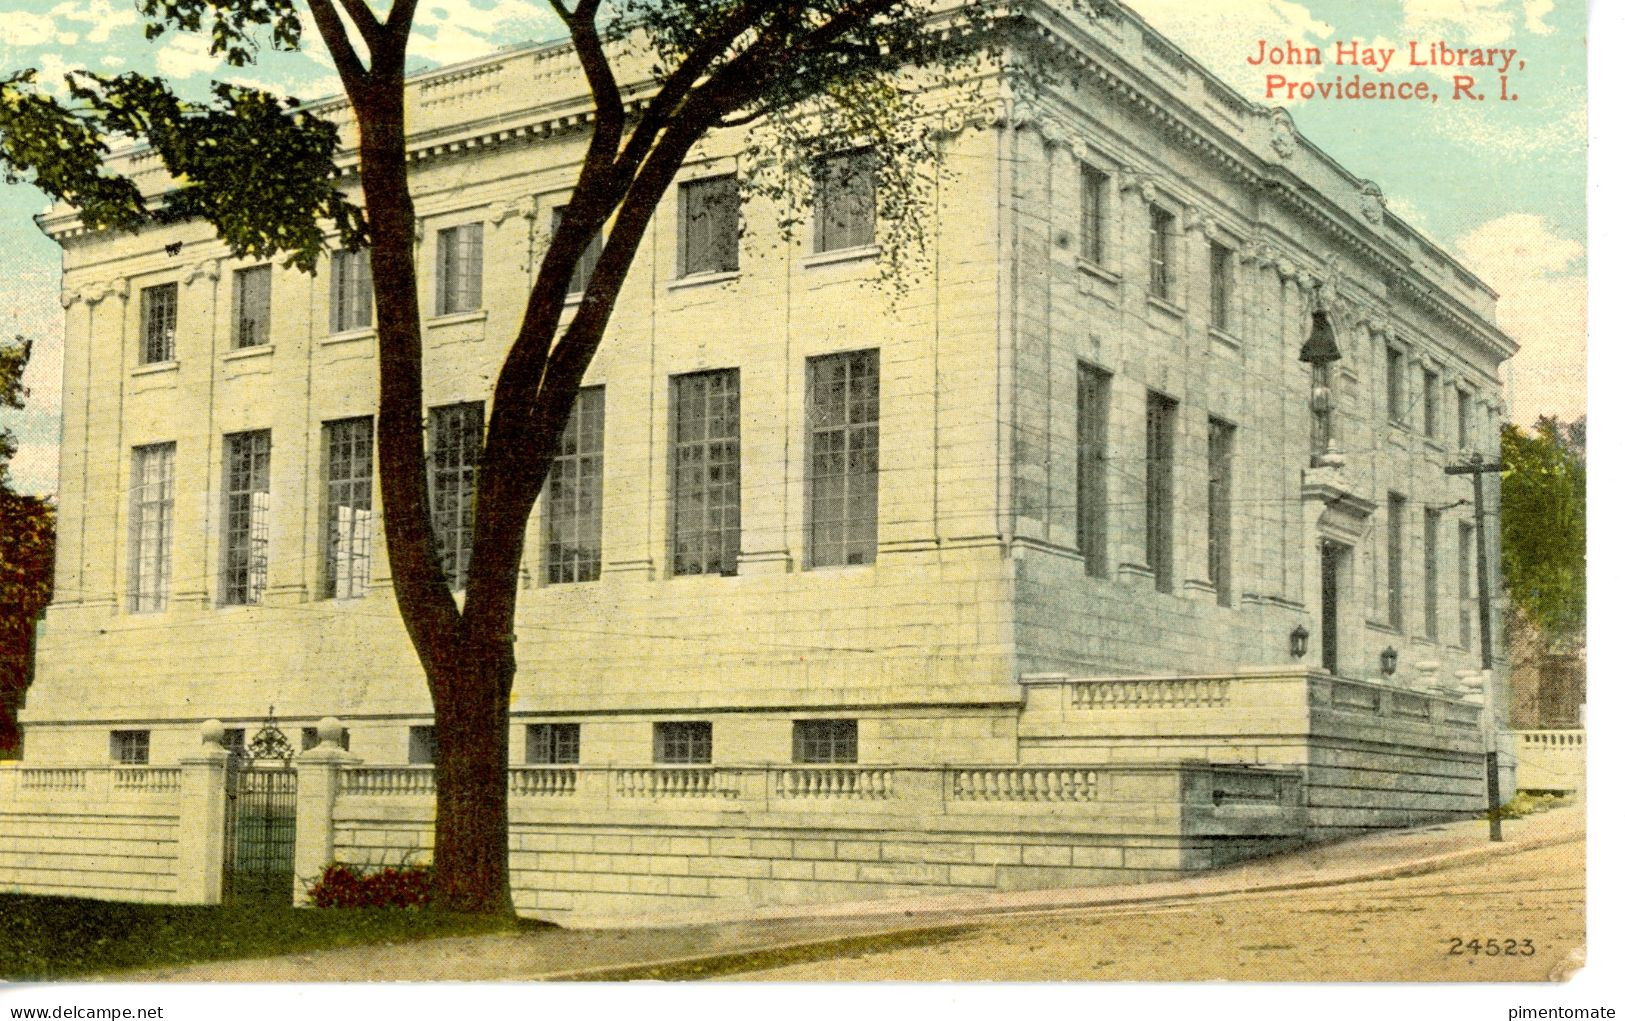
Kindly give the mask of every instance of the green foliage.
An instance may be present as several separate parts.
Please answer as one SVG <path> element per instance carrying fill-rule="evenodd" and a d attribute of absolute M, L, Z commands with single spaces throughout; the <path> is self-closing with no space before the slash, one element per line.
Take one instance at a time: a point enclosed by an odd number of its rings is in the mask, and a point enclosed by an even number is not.
<path fill-rule="evenodd" d="M 20 741 L 15 714 L 30 678 L 35 623 L 50 601 L 53 580 L 55 509 L 48 501 L 14 492 L 9 485 L 9 463 L 16 450 L 15 439 L 8 430 L 0 429 L 0 758 L 16 754 Z M 21 380 L 31 352 L 31 342 L 19 336 L 10 344 L 0 344 L 0 408 L 21 409 L 28 393 Z"/>
<path fill-rule="evenodd" d="M 1586 469 L 1584 457 L 1584 420 L 1566 426 L 1548 417 L 1539 420 L 1531 433 L 1509 423 L 1502 431 L 1502 461 L 1505 467 L 1500 502 L 1503 571 L 1513 602 L 1550 637 L 1571 636 L 1584 630 L 1586 583 Z"/>
<path fill-rule="evenodd" d="M 268 905 L 219 907 L 120 903 L 87 899 L 0 893 L 0 980 L 30 981 L 109 973 L 135 968 L 170 967 L 200 961 L 262 958 L 323 949 L 513 930 L 526 924 L 487 915 L 377 909 L 332 912 Z"/>
<path fill-rule="evenodd" d="M 297 50 L 301 36 L 301 24 L 293 0 L 138 0 L 138 11 L 149 20 L 144 30 L 148 40 L 157 38 L 170 28 L 191 32 L 202 32 L 205 19 L 209 19 L 210 53 L 223 56 L 231 66 L 240 67 L 252 63 L 257 49 L 255 29 L 270 25 L 274 49 Z"/>

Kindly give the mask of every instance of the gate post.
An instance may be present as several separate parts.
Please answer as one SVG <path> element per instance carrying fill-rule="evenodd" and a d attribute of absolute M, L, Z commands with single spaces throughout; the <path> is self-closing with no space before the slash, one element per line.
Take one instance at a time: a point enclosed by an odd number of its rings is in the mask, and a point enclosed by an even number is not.
<path fill-rule="evenodd" d="M 196 754 L 180 758 L 181 782 L 178 813 L 177 856 L 177 903 L 216 905 L 222 903 L 226 801 L 225 779 L 230 754 L 221 744 L 224 728 L 220 720 L 209 720 L 201 726 L 202 749 Z"/>
<path fill-rule="evenodd" d="M 293 900 L 295 905 L 304 906 L 310 903 L 308 888 L 334 859 L 334 836 L 333 813 L 343 767 L 361 761 L 340 747 L 344 729 L 338 719 L 325 717 L 317 723 L 318 744 L 300 755 L 295 763 L 298 775 L 294 861 Z"/>

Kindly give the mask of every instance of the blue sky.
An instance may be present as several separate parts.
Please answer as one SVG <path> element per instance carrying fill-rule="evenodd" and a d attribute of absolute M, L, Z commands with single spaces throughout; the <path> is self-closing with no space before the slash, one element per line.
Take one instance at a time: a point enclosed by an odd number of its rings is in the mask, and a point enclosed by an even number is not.
<path fill-rule="evenodd" d="M 1285 103 L 1302 132 L 1357 175 L 1379 181 L 1392 208 L 1457 256 L 1501 293 L 1498 320 L 1525 347 L 1506 372 L 1514 419 L 1527 421 L 1544 412 L 1570 419 L 1584 412 L 1585 310 L 1585 4 L 1576 0 L 1140 0 L 1130 6 L 1250 98 L 1263 102 L 1266 70 L 1245 63 L 1260 39 L 1330 49 L 1340 40 L 1407 49 L 1407 44 L 1515 48 L 1526 66 L 1512 76 L 1519 101 L 1414 103 L 1310 101 Z M 0 0 L 0 68 L 38 67 L 48 81 L 73 68 L 164 73 L 184 91 L 200 93 L 214 76 L 310 98 L 338 92 L 336 79 L 312 32 L 304 53 L 267 55 L 256 67 L 231 70 L 208 56 L 199 38 L 172 34 L 146 41 L 132 0 Z M 36 354 L 27 379 L 33 397 L 24 412 L 0 411 L 0 422 L 17 433 L 22 447 L 12 469 L 20 488 L 45 494 L 55 491 L 61 357 L 59 251 L 31 222 L 46 200 L 28 186 L 0 186 L 0 243 L 9 261 L 0 282 L 0 330 L 37 337 Z M 558 33 L 543 0 L 420 0 L 413 66 L 426 69 Z M 1448 89 L 1448 72 L 1392 66 L 1380 79 L 1430 80 L 1436 89 Z M 1292 68 L 1292 78 L 1328 81 L 1357 71 L 1329 62 L 1317 68 Z"/>

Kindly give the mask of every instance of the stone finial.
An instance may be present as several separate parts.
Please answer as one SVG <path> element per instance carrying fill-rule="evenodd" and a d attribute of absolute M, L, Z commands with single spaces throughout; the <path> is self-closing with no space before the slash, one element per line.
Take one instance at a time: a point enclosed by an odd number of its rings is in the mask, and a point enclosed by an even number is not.
<path fill-rule="evenodd" d="M 323 747 L 340 748 L 344 729 L 340 720 L 332 716 L 326 716 L 317 721 L 316 728 L 319 746 Z"/>
<path fill-rule="evenodd" d="M 222 747 L 225 731 L 224 723 L 218 719 L 209 719 L 200 726 L 200 735 L 201 743 L 206 746 Z"/>

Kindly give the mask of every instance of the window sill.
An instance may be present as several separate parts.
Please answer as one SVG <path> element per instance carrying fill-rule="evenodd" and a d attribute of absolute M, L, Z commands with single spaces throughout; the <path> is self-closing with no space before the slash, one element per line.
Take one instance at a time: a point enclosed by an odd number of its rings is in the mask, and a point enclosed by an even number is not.
<path fill-rule="evenodd" d="M 1232 350 L 1239 351 L 1243 348 L 1239 338 L 1225 330 L 1210 326 L 1209 332 L 1209 338 L 1218 342 Z"/>
<path fill-rule="evenodd" d="M 222 361 L 237 361 L 261 357 L 270 357 L 275 351 L 274 345 L 268 343 L 238 348 L 225 352 L 222 356 Z"/>
<path fill-rule="evenodd" d="M 1119 274 L 1113 272 L 1101 265 L 1085 258 L 1078 258 L 1076 265 L 1077 269 L 1086 275 L 1091 276 L 1113 286 L 1119 285 L 1121 281 Z"/>
<path fill-rule="evenodd" d="M 1440 440 L 1434 437 L 1428 436 L 1424 436 L 1424 443 L 1430 449 L 1442 455 L 1446 453 L 1446 445 Z"/>
<path fill-rule="evenodd" d="M 804 564 L 802 569 L 803 573 L 821 574 L 828 575 L 844 573 L 855 573 L 873 569 L 875 565 L 874 560 L 853 564 L 847 563 L 820 565 Z"/>
<path fill-rule="evenodd" d="M 814 253 L 803 258 L 802 263 L 803 269 L 827 265 L 871 259 L 877 257 L 880 250 L 878 245 L 872 244 Z"/>
<path fill-rule="evenodd" d="M 698 287 L 728 282 L 739 279 L 741 275 L 739 270 L 733 270 L 700 272 L 677 277 L 667 284 L 668 290 L 676 290 L 685 288 Z"/>
<path fill-rule="evenodd" d="M 1170 301 L 1152 294 L 1147 294 L 1147 301 L 1148 305 L 1176 318 L 1184 318 L 1184 310 Z"/>
<path fill-rule="evenodd" d="M 425 325 L 431 328 L 450 326 L 473 322 L 484 321 L 488 316 L 488 311 L 484 309 L 469 311 L 449 312 L 429 318 Z"/>
<path fill-rule="evenodd" d="M 1403 637 L 1402 631 L 1389 623 L 1384 621 L 1375 620 L 1367 618 L 1365 622 L 1365 628 L 1399 637 Z"/>
<path fill-rule="evenodd" d="M 361 328 L 330 334 L 319 339 L 319 343 L 323 345 L 333 345 L 375 338 L 376 334 L 374 327 L 369 326 Z"/>
<path fill-rule="evenodd" d="M 172 360 L 142 364 L 132 370 L 132 376 L 139 376 L 158 375 L 171 372 L 178 372 L 179 360 Z"/>

